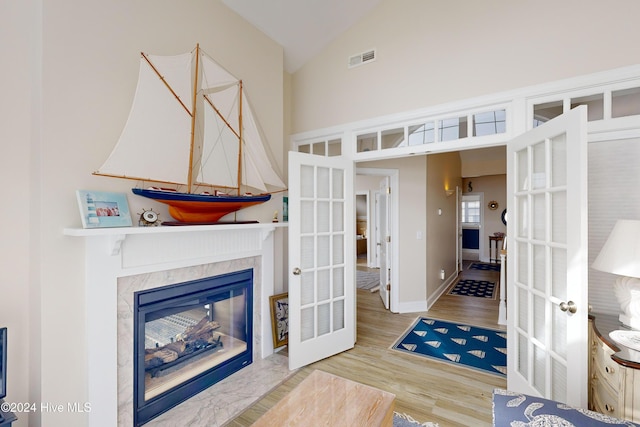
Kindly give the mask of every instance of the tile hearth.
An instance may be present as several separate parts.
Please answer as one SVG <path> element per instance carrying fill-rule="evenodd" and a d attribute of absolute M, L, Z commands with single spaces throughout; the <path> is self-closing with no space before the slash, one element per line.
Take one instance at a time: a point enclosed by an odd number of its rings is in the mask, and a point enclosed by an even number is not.
<path fill-rule="evenodd" d="M 146 424 L 151 427 L 172 427 L 184 425 L 196 427 L 219 427 L 230 421 L 272 389 L 297 372 L 288 370 L 288 357 L 275 353 L 264 359 L 255 360 L 252 364 L 179 405 Z"/>

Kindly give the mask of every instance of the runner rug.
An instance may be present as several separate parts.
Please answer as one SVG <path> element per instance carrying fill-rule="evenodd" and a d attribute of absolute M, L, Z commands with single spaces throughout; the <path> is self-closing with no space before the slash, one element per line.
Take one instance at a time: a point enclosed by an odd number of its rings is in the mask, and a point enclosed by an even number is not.
<path fill-rule="evenodd" d="M 448 295 L 466 296 L 494 299 L 495 297 L 495 282 L 486 281 L 486 280 L 463 279 L 459 281 L 449 290 Z"/>
<path fill-rule="evenodd" d="M 374 290 L 379 286 L 380 280 L 380 273 L 376 270 L 372 271 L 368 271 L 356 270 L 356 287 L 360 289 Z"/>
<path fill-rule="evenodd" d="M 477 263 L 472 263 L 469 267 L 469 269 L 473 269 L 487 271 L 493 271 L 500 272 L 501 268 L 501 264 L 488 263 L 476 262 Z"/>
<path fill-rule="evenodd" d="M 466 367 L 503 377 L 506 377 L 506 357 L 507 347 L 505 331 L 496 330 L 461 324 L 447 322 L 435 319 L 419 317 L 414 323 L 393 345 L 391 349 L 424 357 L 431 358 Z"/>

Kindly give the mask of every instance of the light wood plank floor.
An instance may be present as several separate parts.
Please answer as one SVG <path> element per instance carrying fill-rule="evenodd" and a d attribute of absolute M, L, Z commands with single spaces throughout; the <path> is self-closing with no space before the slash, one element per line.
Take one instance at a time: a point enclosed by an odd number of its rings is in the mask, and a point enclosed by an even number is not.
<path fill-rule="evenodd" d="M 450 364 L 395 351 L 388 349 L 419 315 L 497 329 L 505 329 L 497 325 L 498 301 L 479 298 L 443 295 L 428 312 L 395 314 L 384 309 L 378 294 L 363 290 L 357 290 L 357 342 L 353 349 L 304 367 L 226 425 L 232 427 L 249 426 L 314 370 L 318 369 L 396 394 L 396 411 L 407 414 L 421 422 L 429 421 L 438 423 L 440 427 L 455 426 L 492 426 L 492 392 L 495 387 L 506 388 L 506 380 L 496 376 L 454 366 Z M 483 279 L 499 282 L 499 273 L 471 270 L 465 266 L 461 277 Z"/>

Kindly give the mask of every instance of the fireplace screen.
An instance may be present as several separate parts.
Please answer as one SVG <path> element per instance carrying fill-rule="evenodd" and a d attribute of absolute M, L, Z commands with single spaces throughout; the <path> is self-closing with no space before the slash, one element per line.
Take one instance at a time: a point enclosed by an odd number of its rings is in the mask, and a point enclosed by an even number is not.
<path fill-rule="evenodd" d="M 251 320 L 252 280 L 252 269 L 135 293 L 134 300 L 136 313 L 134 343 L 136 354 L 136 362 L 134 366 L 135 424 L 141 425 L 158 415 L 252 362 L 252 324 Z"/>

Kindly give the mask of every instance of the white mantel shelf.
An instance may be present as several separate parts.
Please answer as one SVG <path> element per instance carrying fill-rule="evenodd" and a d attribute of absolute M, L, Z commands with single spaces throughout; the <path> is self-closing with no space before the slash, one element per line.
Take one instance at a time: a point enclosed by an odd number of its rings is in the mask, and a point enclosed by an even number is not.
<path fill-rule="evenodd" d="M 264 239 L 277 228 L 287 227 L 289 223 L 279 223 L 255 223 L 233 224 L 197 225 L 162 226 L 142 227 L 127 227 L 93 228 L 89 229 L 79 228 L 67 228 L 63 229 L 64 235 L 78 237 L 106 237 L 108 245 L 106 249 L 110 255 L 116 255 L 120 254 L 122 244 L 128 236 L 140 236 L 157 235 L 174 236 L 187 233 L 199 233 L 206 234 L 219 232 L 228 234 L 232 232 L 250 233 L 261 232 Z"/>
<path fill-rule="evenodd" d="M 144 227 L 121 227 L 99 228 L 64 228 L 64 235 L 82 237 L 91 236 L 143 234 L 168 233 L 176 233 L 192 231 L 206 231 L 227 230 L 250 229 L 262 229 L 266 231 L 271 231 L 279 227 L 287 227 L 289 223 L 283 222 L 275 223 L 249 223 L 227 224 L 201 225 L 160 226 Z"/>
<path fill-rule="evenodd" d="M 274 246 L 274 234 L 277 229 L 288 227 L 288 222 L 278 223 L 263 223 L 138 227 L 99 228 L 95 229 L 64 228 L 64 236 L 80 237 L 84 243 L 85 287 L 88 358 L 88 397 L 94 404 L 89 419 L 89 426 L 118 425 L 118 386 L 117 327 L 118 319 L 117 298 L 118 278 L 160 272 L 174 272 L 178 269 L 191 268 L 199 269 L 213 263 L 231 263 L 237 260 L 260 259 L 260 287 L 254 295 L 254 329 L 257 324 L 260 337 L 271 337 L 268 301 L 274 290 L 274 267 L 276 262 Z M 259 352 L 263 358 L 273 353 L 273 344 L 271 339 L 260 339 Z"/>

